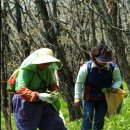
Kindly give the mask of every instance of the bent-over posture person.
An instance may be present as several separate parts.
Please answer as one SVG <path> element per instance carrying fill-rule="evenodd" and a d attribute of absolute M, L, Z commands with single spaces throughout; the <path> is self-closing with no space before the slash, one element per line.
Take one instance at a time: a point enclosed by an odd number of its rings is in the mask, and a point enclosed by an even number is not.
<path fill-rule="evenodd" d="M 58 59 L 53 56 L 53 52 L 51 49 L 47 48 L 42 48 L 40 49 L 35 51 L 26 58 L 21 65 L 19 73 L 16 80 L 16 83 L 15 87 L 16 93 L 13 97 L 12 101 L 13 103 L 13 111 L 16 123 L 17 129 L 20 130 L 37 130 L 38 127 L 41 130 L 66 130 L 62 119 L 59 115 L 57 109 L 55 109 L 58 103 L 58 99 L 55 99 L 58 97 L 53 97 L 51 96 L 51 92 L 60 90 L 56 83 L 55 78 L 55 76 L 53 72 L 54 69 L 59 69 L 62 65 Z M 55 104 L 53 104 L 53 100 L 55 100 Z"/>

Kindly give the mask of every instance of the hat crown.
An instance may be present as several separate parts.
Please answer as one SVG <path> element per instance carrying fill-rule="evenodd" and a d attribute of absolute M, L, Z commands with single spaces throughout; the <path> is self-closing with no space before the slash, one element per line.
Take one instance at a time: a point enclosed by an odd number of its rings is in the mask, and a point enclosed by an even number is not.
<path fill-rule="evenodd" d="M 101 51 L 100 55 L 96 57 L 97 60 L 101 62 L 109 62 L 113 60 L 112 55 L 112 51 L 108 48 L 103 48 Z"/>
<path fill-rule="evenodd" d="M 43 56 L 50 55 L 48 56 L 53 56 L 53 51 L 51 49 L 47 48 L 42 48 L 34 52 L 38 57 Z"/>
<path fill-rule="evenodd" d="M 112 55 L 111 51 L 109 49 L 105 50 L 106 49 L 102 50 L 100 56 L 106 58 Z"/>

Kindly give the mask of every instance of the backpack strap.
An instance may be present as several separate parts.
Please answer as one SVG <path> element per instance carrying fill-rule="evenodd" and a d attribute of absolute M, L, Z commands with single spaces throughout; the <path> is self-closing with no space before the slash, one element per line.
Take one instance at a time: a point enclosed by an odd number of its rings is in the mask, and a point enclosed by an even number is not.
<path fill-rule="evenodd" d="M 88 74 L 89 75 L 91 69 L 92 63 L 91 59 L 90 61 L 86 62 Z"/>
<path fill-rule="evenodd" d="M 87 83 L 87 79 L 91 70 L 92 62 L 92 60 L 88 61 L 84 64 L 86 64 L 88 73 L 86 77 L 85 84 L 86 85 Z"/>
<path fill-rule="evenodd" d="M 35 90 L 45 89 L 43 90 L 46 91 L 47 87 L 48 89 L 46 81 L 42 78 L 38 71 L 38 68 L 37 70 L 37 74 L 41 81 L 40 88 L 38 89 Z M 46 75 L 48 79 L 48 72 Z"/>
<path fill-rule="evenodd" d="M 33 73 L 31 78 L 28 84 L 27 85 L 28 88 L 30 86 L 33 79 L 35 73 L 33 72 L 31 73 Z"/>

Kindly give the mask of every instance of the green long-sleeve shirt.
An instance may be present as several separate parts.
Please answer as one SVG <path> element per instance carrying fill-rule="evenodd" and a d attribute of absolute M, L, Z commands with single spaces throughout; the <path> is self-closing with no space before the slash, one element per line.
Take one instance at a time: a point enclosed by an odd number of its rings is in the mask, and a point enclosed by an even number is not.
<path fill-rule="evenodd" d="M 82 95 L 82 89 L 83 87 L 88 73 L 87 66 L 85 63 L 83 66 L 82 65 L 78 73 L 77 79 L 75 85 L 75 99 L 78 98 L 76 99 L 81 99 Z M 112 76 L 113 74 L 113 82 L 111 87 L 113 88 L 117 88 L 116 89 L 120 87 L 122 82 L 122 80 L 119 68 L 116 66 L 113 71 Z M 93 60 L 92 63 L 91 68 L 96 67 L 98 67 Z M 110 70 L 110 66 L 108 62 L 105 66 L 102 67 L 108 67 Z"/>
<path fill-rule="evenodd" d="M 22 87 L 26 87 L 32 90 L 35 90 L 40 89 L 41 85 L 41 82 L 44 81 L 45 83 L 45 87 L 46 87 L 52 84 L 56 83 L 54 74 L 53 73 L 51 69 L 48 68 L 50 67 L 47 68 L 43 71 L 39 69 L 37 68 L 39 67 L 36 67 L 36 71 L 32 70 L 34 71 L 23 69 L 21 69 L 18 76 L 16 80 L 15 90 L 17 91 Z"/>

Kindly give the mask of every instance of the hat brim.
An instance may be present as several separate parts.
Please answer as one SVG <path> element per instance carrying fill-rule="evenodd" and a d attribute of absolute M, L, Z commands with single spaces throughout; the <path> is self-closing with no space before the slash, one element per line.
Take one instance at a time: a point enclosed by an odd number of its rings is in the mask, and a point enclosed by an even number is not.
<path fill-rule="evenodd" d="M 113 60 L 111 56 L 109 59 L 102 58 L 99 56 L 100 57 L 95 57 L 96 61 L 103 64 L 110 62 L 114 61 Z"/>
<path fill-rule="evenodd" d="M 52 56 L 48 55 L 44 56 L 42 56 L 33 60 L 32 63 L 32 64 L 36 64 L 49 63 L 56 62 L 60 62 L 60 60 Z"/>
<path fill-rule="evenodd" d="M 32 63 L 33 64 L 38 64 L 51 63 L 56 63 L 59 68 L 63 67 L 62 66 L 62 65 L 59 59 L 58 59 L 54 57 L 49 55 L 44 55 L 46 56 L 42 56 L 33 60 Z"/>

